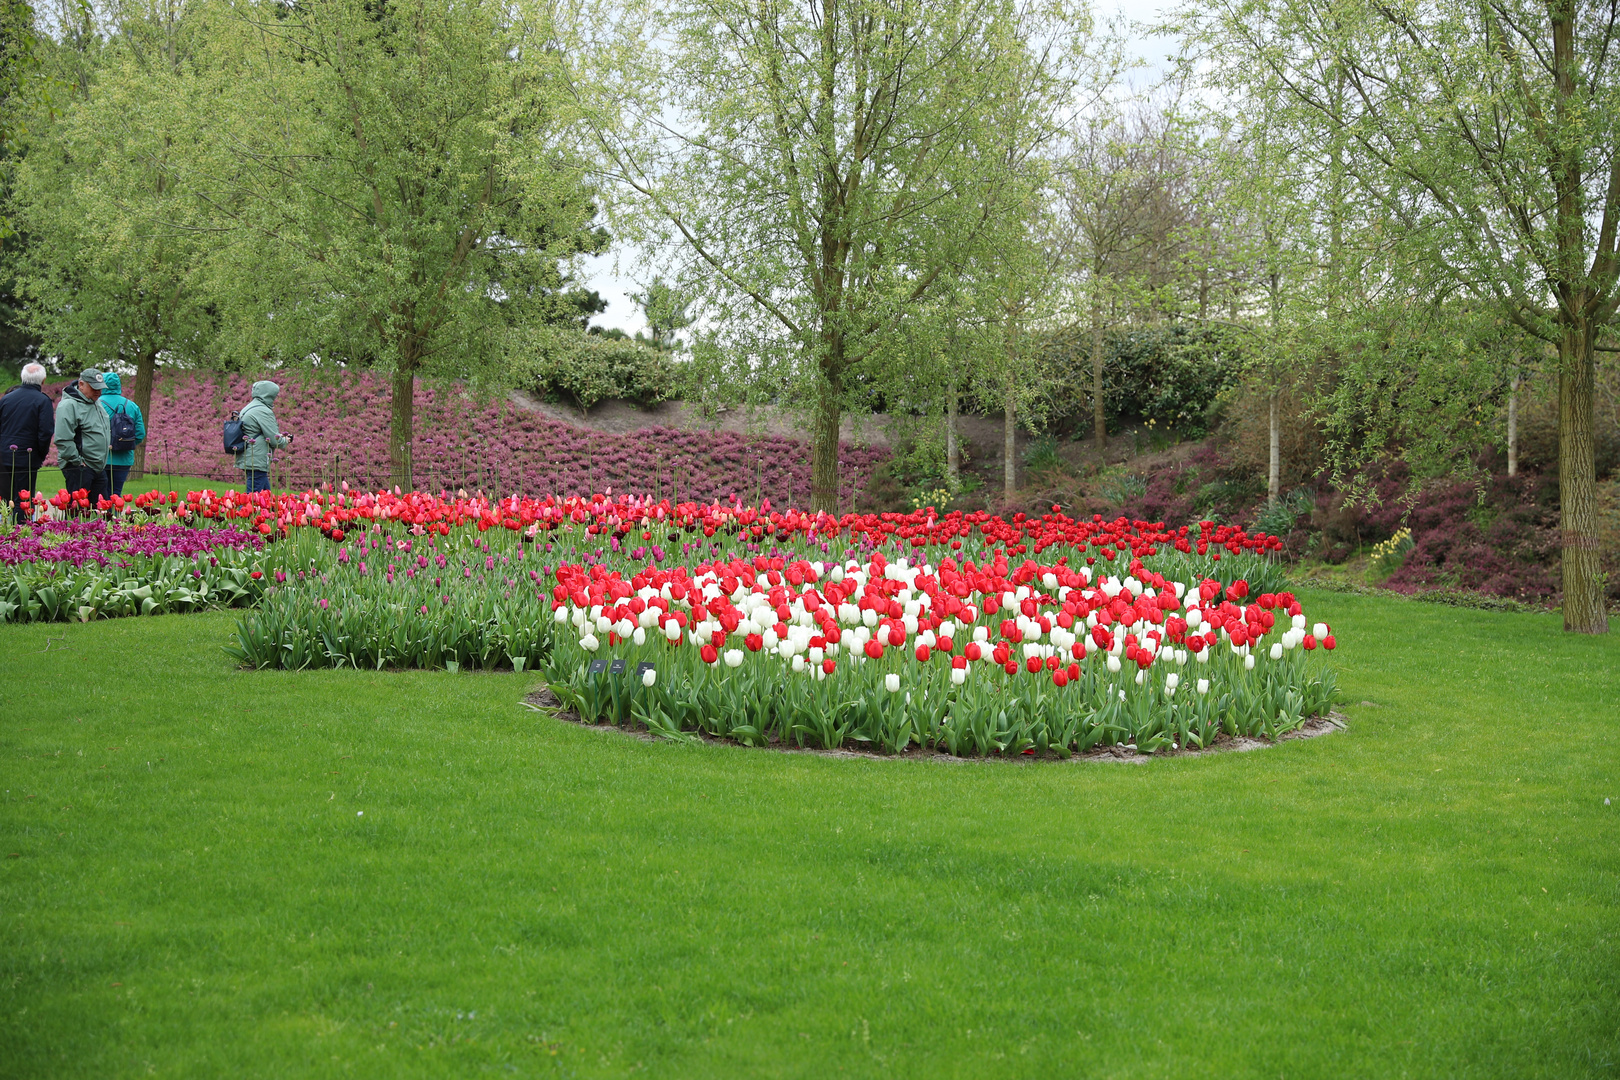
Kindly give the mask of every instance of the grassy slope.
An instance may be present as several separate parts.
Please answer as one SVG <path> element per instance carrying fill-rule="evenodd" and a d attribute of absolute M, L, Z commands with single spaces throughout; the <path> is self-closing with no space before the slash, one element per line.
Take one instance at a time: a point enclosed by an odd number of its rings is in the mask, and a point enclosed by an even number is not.
<path fill-rule="evenodd" d="M 1564 637 L 1555 617 L 1461 611 L 1369 597 L 1321 596 L 1313 611 L 1335 618 L 1349 700 L 1350 732 L 1254 753 L 1123 765 L 1011 765 L 839 760 L 724 747 L 653 744 L 565 725 L 516 706 L 531 676 L 233 672 L 217 650 L 232 622 L 219 615 L 0 629 L 0 846 L 0 948 L 0 1074 L 13 1076 L 214 1075 L 440 1075 L 491 1066 L 525 1075 L 653 1075 L 1255 1076 L 1604 1076 L 1620 1072 L 1620 640 Z"/>

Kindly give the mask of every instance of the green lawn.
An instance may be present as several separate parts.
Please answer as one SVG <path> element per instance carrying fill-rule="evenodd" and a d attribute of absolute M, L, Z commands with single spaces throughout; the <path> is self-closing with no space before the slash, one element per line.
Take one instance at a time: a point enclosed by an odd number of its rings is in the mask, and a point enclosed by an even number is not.
<path fill-rule="evenodd" d="M 717 746 L 656 744 L 568 725 L 518 707 L 532 675 L 239 672 L 219 652 L 233 618 L 207 615 L 0 629 L 0 853 L 0 934 L 0 1075 L 37 1077 L 515 1075 L 1108 1077 L 1588 1077 L 1620 1073 L 1620 640 L 1565 637 L 1556 616 L 1483 613 L 1363 596 L 1312 595 L 1306 609 L 1335 621 L 1350 731 L 1261 751 L 1123 765 L 846 760 Z"/>
<path fill-rule="evenodd" d="M 205 488 L 218 492 L 244 490 L 241 482 L 227 483 L 207 478 L 149 472 L 142 478 L 131 477 L 126 482 L 123 492 L 126 496 L 140 494 L 151 490 L 176 491 L 201 490 Z M 36 482 L 38 489 L 52 496 L 65 486 L 61 469 L 51 467 L 40 469 Z"/>

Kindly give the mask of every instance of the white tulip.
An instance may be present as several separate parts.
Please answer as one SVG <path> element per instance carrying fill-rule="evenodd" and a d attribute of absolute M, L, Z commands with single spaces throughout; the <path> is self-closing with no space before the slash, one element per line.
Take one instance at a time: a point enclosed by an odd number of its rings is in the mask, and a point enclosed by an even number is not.
<path fill-rule="evenodd" d="M 1204 664 L 1208 663 L 1210 656 L 1210 648 L 1207 646 L 1196 654 L 1195 658 L 1199 664 Z"/>
<path fill-rule="evenodd" d="M 988 628 L 983 626 L 976 626 L 973 631 L 972 639 L 976 642 L 983 643 L 987 642 L 988 638 Z"/>
<path fill-rule="evenodd" d="M 1179 674 L 1173 672 L 1166 675 L 1166 685 L 1167 689 L 1174 690 L 1179 684 L 1180 678 Z"/>
<path fill-rule="evenodd" d="M 900 679 L 898 674 L 891 673 L 885 676 L 885 686 L 888 692 L 893 693 L 898 692 L 900 688 Z"/>
<path fill-rule="evenodd" d="M 806 656 L 810 663 L 820 664 L 825 657 L 825 651 L 821 648 L 813 647 L 808 650 Z"/>
<path fill-rule="evenodd" d="M 597 637 L 593 634 L 587 634 L 579 640 L 581 647 L 587 651 L 594 652 L 598 649 L 600 643 Z"/>
<path fill-rule="evenodd" d="M 569 614 L 567 607 L 563 606 L 559 606 L 553 610 L 553 616 L 555 624 L 562 624 L 568 620 Z"/>
<path fill-rule="evenodd" d="M 640 646 L 645 644 L 646 638 L 646 633 L 645 629 L 641 627 L 636 627 L 631 635 L 631 639 L 635 645 Z"/>
<path fill-rule="evenodd" d="M 1143 685 L 1145 681 L 1145 671 L 1138 669 L 1134 680 L 1137 686 Z"/>
<path fill-rule="evenodd" d="M 671 642 L 675 642 L 680 640 L 682 633 L 682 629 L 676 621 L 672 619 L 666 622 L 664 626 L 664 635 L 666 639 Z"/>
<path fill-rule="evenodd" d="M 1277 642 L 1272 645 L 1270 649 L 1270 658 L 1274 661 L 1281 660 L 1284 651 L 1281 642 Z"/>
<path fill-rule="evenodd" d="M 952 684 L 958 686 L 963 685 L 967 674 L 966 669 L 952 668 L 950 677 Z"/>
<path fill-rule="evenodd" d="M 1058 588 L 1058 580 L 1055 574 L 1049 571 L 1042 575 L 1042 586 L 1049 591 L 1054 590 Z"/>
<path fill-rule="evenodd" d="M 1197 688 L 1197 692 L 1201 695 L 1206 695 L 1210 687 L 1210 681 L 1207 679 L 1199 679 L 1196 684 Z"/>
<path fill-rule="evenodd" d="M 1246 670 L 1253 670 L 1255 663 L 1255 657 L 1251 654 L 1244 657 L 1244 665 Z"/>
<path fill-rule="evenodd" d="M 1317 622 L 1312 626 L 1312 635 L 1317 638 L 1319 642 L 1329 634 L 1329 629 L 1326 623 Z"/>
<path fill-rule="evenodd" d="M 879 620 L 879 616 L 875 610 L 867 609 L 862 613 L 861 620 L 864 626 L 870 629 L 876 626 Z"/>
<path fill-rule="evenodd" d="M 642 674 L 641 681 L 643 686 L 649 688 L 655 685 L 657 674 L 656 669 L 652 668 L 648 668 Z"/>
<path fill-rule="evenodd" d="M 1302 630 L 1306 627 L 1306 620 L 1302 614 L 1292 616 L 1292 628 Z"/>
<path fill-rule="evenodd" d="M 768 650 L 772 650 L 776 648 L 780 640 L 773 629 L 765 629 L 762 635 L 763 643 L 763 647 Z"/>
<path fill-rule="evenodd" d="M 806 670 L 807 665 L 804 657 L 800 655 L 794 655 L 792 659 L 791 668 L 796 673 L 801 673 Z"/>
<path fill-rule="evenodd" d="M 1107 659 L 1107 670 L 1111 673 L 1118 673 L 1121 669 L 1121 663 L 1118 655 L 1110 654 Z"/>

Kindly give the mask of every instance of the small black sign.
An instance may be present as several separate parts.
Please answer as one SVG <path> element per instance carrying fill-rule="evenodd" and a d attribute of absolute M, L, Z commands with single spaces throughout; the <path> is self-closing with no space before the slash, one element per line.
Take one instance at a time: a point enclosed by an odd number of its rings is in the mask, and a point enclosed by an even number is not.
<path fill-rule="evenodd" d="M 607 672 L 608 662 L 606 658 L 599 658 L 591 660 L 587 673 L 593 675 Z"/>
<path fill-rule="evenodd" d="M 645 675 L 646 672 L 654 670 L 656 666 L 653 662 L 647 661 L 643 661 L 638 664 L 636 672 L 638 677 Z"/>
<path fill-rule="evenodd" d="M 627 669 L 627 661 L 622 657 L 613 659 L 609 672 L 610 674 L 617 675 L 623 674 Z"/>

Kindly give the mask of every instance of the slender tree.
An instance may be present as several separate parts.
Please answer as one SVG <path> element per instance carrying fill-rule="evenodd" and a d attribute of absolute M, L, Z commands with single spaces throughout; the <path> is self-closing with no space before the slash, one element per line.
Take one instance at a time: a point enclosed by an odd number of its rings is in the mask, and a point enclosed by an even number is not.
<path fill-rule="evenodd" d="M 303 0 L 294 6 L 268 2 L 222 5 L 210 126 L 218 151 L 200 163 L 189 185 L 237 235 L 221 284 L 238 349 L 291 360 L 319 354 L 392 372 L 390 451 L 393 482 L 411 486 L 414 388 L 420 374 L 473 377 L 499 373 L 516 311 L 529 306 L 534 317 L 577 318 L 578 303 L 557 304 L 558 262 L 606 241 L 588 227 L 595 210 L 577 161 L 567 153 L 556 105 L 557 42 L 546 10 L 485 0 Z"/>
<path fill-rule="evenodd" d="M 664 6 L 633 2 L 610 36 L 574 51 L 581 61 L 580 106 L 594 119 L 604 169 L 640 215 L 638 233 L 645 243 L 680 245 L 706 270 L 705 309 L 715 320 L 770 320 L 778 354 L 791 356 L 812 412 L 812 506 L 829 510 L 837 507 L 839 424 L 868 362 L 883 353 L 883 342 L 955 275 L 1002 217 L 1019 214 L 1026 201 L 1022 162 L 1048 145 L 1100 66 L 1090 52 L 1089 22 L 1065 7 L 1013 0 L 684 0 Z M 598 60 L 609 67 L 605 75 L 585 67 Z"/>
<path fill-rule="evenodd" d="M 1559 408 L 1559 479 L 1565 628 L 1599 634 L 1608 628 L 1599 561 L 1594 430 L 1595 353 L 1611 348 L 1620 281 L 1620 25 L 1611 5 L 1593 0 L 1487 0 L 1479 5 L 1347 5 L 1321 0 L 1219 0 L 1186 9 L 1178 23 L 1230 92 L 1265 95 L 1305 125 L 1343 136 L 1345 179 L 1395 227 L 1427 268 L 1471 296 L 1492 301 L 1527 334 L 1556 347 Z"/>

